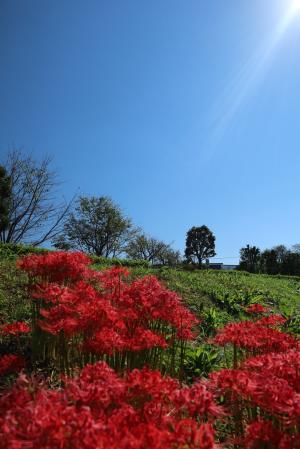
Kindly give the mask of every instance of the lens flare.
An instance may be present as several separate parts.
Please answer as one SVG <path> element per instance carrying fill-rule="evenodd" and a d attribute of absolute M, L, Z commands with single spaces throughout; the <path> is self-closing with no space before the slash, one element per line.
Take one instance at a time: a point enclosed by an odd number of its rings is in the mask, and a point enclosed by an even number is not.
<path fill-rule="evenodd" d="M 280 19 L 277 25 L 261 45 L 244 63 L 221 97 L 214 113 L 214 118 L 212 124 L 211 153 L 213 153 L 215 148 L 218 144 L 244 105 L 261 82 L 267 75 L 270 69 L 275 54 L 282 41 L 290 28 L 300 17 L 300 0 L 289 0 L 287 7 L 285 6 Z"/>
<path fill-rule="evenodd" d="M 293 1 L 290 8 L 292 13 L 292 14 L 296 14 L 300 13 L 300 0 L 293 0 Z"/>

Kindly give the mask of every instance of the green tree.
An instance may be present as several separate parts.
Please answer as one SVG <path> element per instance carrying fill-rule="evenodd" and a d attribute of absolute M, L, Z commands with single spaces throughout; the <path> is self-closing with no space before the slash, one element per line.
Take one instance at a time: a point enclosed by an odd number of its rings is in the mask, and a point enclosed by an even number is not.
<path fill-rule="evenodd" d="M 75 209 L 69 216 L 63 228 L 63 233 L 54 240 L 54 246 L 61 249 L 79 249 L 98 256 L 109 257 L 116 257 L 124 252 L 130 240 L 134 238 L 139 229 L 134 228 L 130 219 L 125 217 L 119 206 L 114 203 L 109 197 L 88 197 L 82 196 L 77 201 Z"/>
<path fill-rule="evenodd" d="M 287 252 L 284 259 L 282 263 L 282 268 L 281 273 L 285 275 L 300 275 L 300 253 L 289 251 L 287 251 Z"/>
<path fill-rule="evenodd" d="M 272 275 L 273 274 L 278 274 L 280 271 L 280 265 L 278 262 L 276 250 L 272 249 L 270 250 L 265 250 L 263 253 L 262 251 L 260 261 L 261 271 L 264 273 Z"/>
<path fill-rule="evenodd" d="M 239 268 L 246 271 L 253 273 L 259 272 L 260 256 L 261 256 L 259 247 L 254 246 L 250 246 L 248 243 L 248 245 L 240 250 L 240 261 Z"/>
<path fill-rule="evenodd" d="M 207 226 L 204 225 L 200 227 L 193 227 L 187 232 L 186 243 L 185 255 L 189 263 L 190 262 L 197 261 L 200 268 L 202 267 L 202 261 L 210 257 L 214 257 L 216 255 L 215 250 L 215 237 L 212 232 Z"/>
<path fill-rule="evenodd" d="M 5 237 L 5 232 L 9 225 L 9 219 L 11 203 L 11 197 L 12 193 L 11 188 L 11 179 L 8 175 L 4 166 L 0 166 L 0 232 L 1 236 L 0 241 Z"/>

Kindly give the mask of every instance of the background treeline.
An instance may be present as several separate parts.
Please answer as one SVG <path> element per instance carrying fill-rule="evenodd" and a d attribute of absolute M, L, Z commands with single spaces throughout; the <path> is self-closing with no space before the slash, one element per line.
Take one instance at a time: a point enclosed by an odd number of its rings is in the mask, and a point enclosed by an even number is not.
<path fill-rule="evenodd" d="M 248 245 L 240 250 L 240 260 L 239 269 L 253 273 L 262 273 L 272 275 L 300 275 L 300 244 L 296 244 L 289 248 L 283 245 L 279 245 L 272 248 L 262 251 L 257 247 Z"/>
<path fill-rule="evenodd" d="M 171 247 L 171 243 L 162 241 L 146 234 L 141 228 L 134 225 L 132 221 L 109 196 L 75 196 L 69 201 L 59 199 L 65 198 L 60 190 L 61 182 L 57 173 L 52 167 L 51 157 L 46 156 L 39 161 L 22 150 L 13 150 L 7 153 L 7 158 L 1 162 L 0 169 L 0 242 L 2 246 L 0 251 L 5 252 L 7 256 L 17 254 L 23 254 L 42 245 L 63 250 L 76 250 L 83 251 L 93 256 L 96 262 L 101 264 L 152 265 L 177 265 L 181 259 L 180 253 Z"/>

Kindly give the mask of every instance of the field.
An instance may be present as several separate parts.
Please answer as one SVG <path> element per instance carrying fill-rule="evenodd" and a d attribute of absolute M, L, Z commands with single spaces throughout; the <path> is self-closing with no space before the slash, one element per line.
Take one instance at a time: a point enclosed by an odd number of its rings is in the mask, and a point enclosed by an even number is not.
<path fill-rule="evenodd" d="M 147 275 L 154 275 L 170 289 L 177 292 L 192 311 L 200 314 L 213 308 L 217 315 L 218 324 L 225 324 L 230 321 L 240 319 L 243 315 L 243 308 L 253 303 L 257 302 L 271 307 L 277 311 L 296 320 L 300 315 L 300 277 L 276 276 L 262 275 L 236 271 L 199 270 L 191 271 L 165 267 L 159 268 L 129 267 L 133 277 L 141 277 Z M 26 288 L 27 276 L 15 267 L 16 257 L 0 259 L 0 311 L 3 322 L 7 319 L 11 321 L 16 320 L 29 319 L 30 310 L 26 296 Z M 95 264 L 94 267 L 99 270 L 107 268 L 105 264 Z"/>
<path fill-rule="evenodd" d="M 98 259 L 90 266 L 86 256 L 55 252 L 30 256 L 17 268 L 15 254 L 3 255 L 0 261 L 0 352 L 1 393 L 0 398 L 0 449 L 30 448 L 65 449 L 215 449 L 220 448 L 263 449 L 300 449 L 299 422 L 300 366 L 298 341 L 300 317 L 300 278 L 292 277 L 257 275 L 235 271 L 194 270 L 168 267 L 155 268 L 131 261 L 129 269 L 120 265 L 115 268 Z M 15 384 L 16 373 L 23 369 L 28 374 Z"/>
<path fill-rule="evenodd" d="M 191 271 L 164 267 L 162 268 L 132 268 L 132 275 L 137 276 L 143 276 L 147 274 L 152 274 L 158 277 L 168 288 L 177 292 L 192 311 L 203 318 L 213 312 L 215 321 L 214 326 L 217 328 L 231 321 L 236 321 L 245 317 L 244 308 L 253 303 L 259 303 L 271 308 L 289 318 L 294 332 L 300 332 L 300 277 L 262 275 L 236 271 L 199 270 Z"/>

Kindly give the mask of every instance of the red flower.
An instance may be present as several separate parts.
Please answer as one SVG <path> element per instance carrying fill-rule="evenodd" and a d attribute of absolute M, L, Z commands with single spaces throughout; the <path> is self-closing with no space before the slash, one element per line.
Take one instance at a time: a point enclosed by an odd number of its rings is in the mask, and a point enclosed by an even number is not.
<path fill-rule="evenodd" d="M 272 325 L 276 325 L 280 321 L 280 317 L 274 315 L 274 316 L 267 317 L 255 322 L 249 321 L 245 321 L 237 323 L 231 323 L 219 331 L 213 342 L 218 345 L 223 346 L 227 344 L 233 344 L 239 347 L 249 350 L 255 350 L 261 352 L 284 351 L 294 348 L 299 348 L 299 344 L 297 340 L 291 336 L 276 329 L 269 328 Z"/>
<path fill-rule="evenodd" d="M 188 340 L 194 337 L 192 327 L 199 322 L 195 317 L 183 304 L 178 295 L 162 286 L 154 276 L 148 276 L 132 281 L 128 278 L 129 270 L 118 267 L 99 272 L 86 268 L 90 260 L 80 253 L 70 253 L 56 252 L 43 255 L 30 255 L 21 260 L 19 266 L 32 276 L 37 277 L 40 282 L 32 288 L 32 296 L 36 304 L 39 315 L 36 322 L 39 327 L 46 332 L 56 336 L 60 335 L 69 339 L 74 338 L 79 349 L 99 354 L 107 354 L 112 355 L 117 352 L 149 350 L 153 348 L 165 348 L 167 344 L 166 337 L 173 344 L 174 339 L 169 339 L 170 335 L 179 339 Z M 65 344 L 64 350 L 69 346 Z"/>
<path fill-rule="evenodd" d="M 60 252 L 50 252 L 48 253 L 39 255 L 31 254 L 24 257 L 17 262 L 17 266 L 21 269 L 27 272 L 30 276 L 42 279 L 42 280 L 52 282 L 67 282 L 71 281 L 73 282 L 85 278 L 88 272 L 87 266 L 91 264 L 91 260 L 87 256 L 82 253 Z"/>
<path fill-rule="evenodd" d="M 251 314 L 260 314 L 268 312 L 268 309 L 263 306 L 260 304 L 253 304 L 244 310 L 248 313 Z"/>
<path fill-rule="evenodd" d="M 8 354 L 0 358 L 0 375 L 8 374 L 20 371 L 25 366 L 25 362 L 24 358 L 12 354 Z"/>
<path fill-rule="evenodd" d="M 28 448 L 36 449 L 152 449 L 215 449 L 214 434 L 211 424 L 203 422 L 210 413 L 214 408 L 212 395 L 204 389 L 199 389 L 195 398 L 188 387 L 181 388 L 179 382 L 147 369 L 141 371 L 135 370 L 126 377 L 121 378 L 104 363 L 88 364 L 76 378 L 65 380 L 65 387 L 59 390 L 51 390 L 38 386 L 33 386 L 23 377 L 7 392 L 0 397 L 0 449 Z M 189 409 L 192 397 L 197 404 L 202 404 L 194 418 Z"/>
<path fill-rule="evenodd" d="M 24 322 L 14 322 L 14 323 L 2 325 L 0 329 L 0 333 L 1 333 L 5 335 L 17 335 L 21 333 L 29 333 L 31 330 L 28 325 Z"/>

